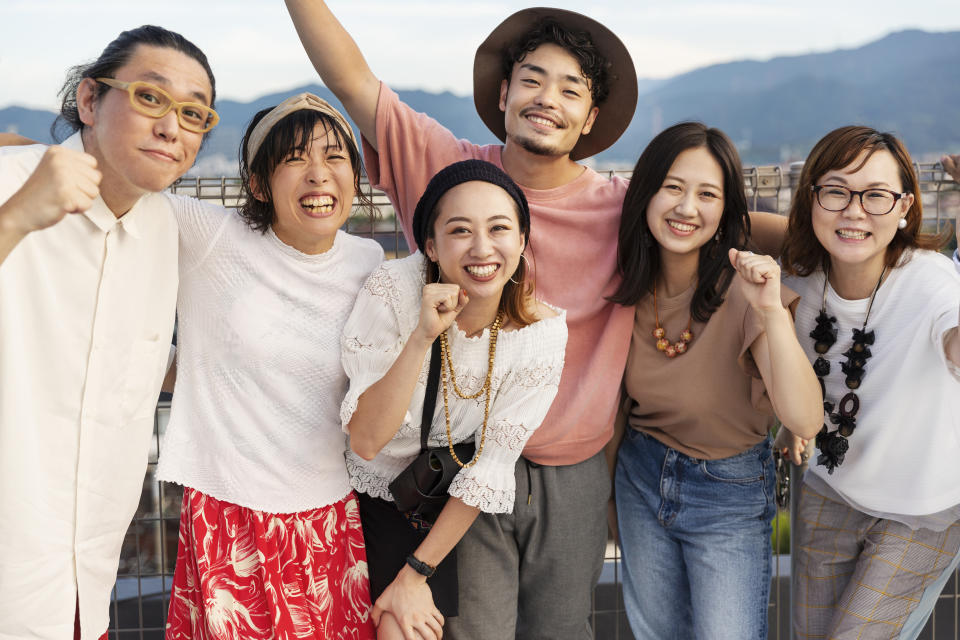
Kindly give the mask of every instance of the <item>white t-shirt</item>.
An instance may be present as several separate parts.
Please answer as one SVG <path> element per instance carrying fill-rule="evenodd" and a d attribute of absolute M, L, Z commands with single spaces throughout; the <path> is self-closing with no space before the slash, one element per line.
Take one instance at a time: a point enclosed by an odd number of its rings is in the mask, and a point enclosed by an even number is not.
<path fill-rule="evenodd" d="M 177 228 L 166 196 L 149 193 L 119 220 L 98 196 L 88 212 L 69 215 L 55 225 L 24 237 L 0 266 L 0 638 L 38 638 L 56 640 L 72 637 L 78 596 L 83 640 L 99 637 L 108 627 L 108 608 L 124 536 L 139 503 L 153 426 L 154 410 L 167 363 L 173 327 L 177 285 Z M 0 148 L 0 202 L 6 201 L 34 171 L 46 146 Z M 82 152 L 81 137 L 75 133 L 62 146 Z"/>
<path fill-rule="evenodd" d="M 817 451 L 807 471 L 854 507 L 868 513 L 915 522 L 914 517 L 937 514 L 960 504 L 960 379 L 951 373 L 943 348 L 943 334 L 957 325 L 960 306 L 960 277 L 947 257 L 928 251 L 914 251 L 904 256 L 905 262 L 890 271 L 876 296 L 866 329 L 876 335 L 857 396 L 861 399 L 854 432 L 849 439 L 849 449 L 842 464 L 830 475 L 824 466 L 816 464 Z M 832 365 L 826 380 L 827 399 L 836 405 L 848 391 L 840 365 L 852 343 L 852 328 L 861 329 L 869 300 L 844 300 L 828 285 L 825 311 L 837 318 L 838 340 L 824 356 Z M 810 335 L 821 307 L 824 279 L 822 270 L 805 278 L 787 277 L 783 282 L 803 296 L 796 314 L 796 328 L 800 343 L 812 363 L 817 358 Z M 824 417 L 831 432 L 837 427 Z"/>
<path fill-rule="evenodd" d="M 511 513 L 515 491 L 514 466 L 528 438 L 542 422 L 556 394 L 563 365 L 567 333 L 564 311 L 515 331 L 501 331 L 497 342 L 486 440 L 481 457 L 475 465 L 459 471 L 450 486 L 448 493 L 487 513 Z M 342 345 L 343 365 L 351 382 L 340 415 L 345 430 L 356 409 L 358 398 L 388 372 L 418 323 L 424 279 L 425 258 L 418 251 L 407 258 L 385 262 L 366 281 L 344 330 Z M 398 431 L 371 462 L 363 459 L 347 448 L 347 464 L 354 488 L 375 497 L 392 500 L 388 485 L 420 452 L 420 429 L 430 358 L 428 350 L 405 418 Z M 486 379 L 489 355 L 489 329 L 470 339 L 454 324 L 448 332 L 451 357 L 458 385 L 465 394 L 475 393 Z M 453 444 L 473 439 L 479 450 L 484 411 L 484 396 L 464 401 L 451 389 L 447 389 Z M 428 439 L 428 447 L 448 445 L 443 407 L 442 389 L 438 389 L 437 404 Z"/>
<path fill-rule="evenodd" d="M 332 504 L 351 491 L 343 457 L 345 440 L 339 424 L 339 408 L 348 384 L 340 360 L 340 335 L 362 283 L 384 256 L 377 242 L 339 232 L 331 249 L 320 255 L 306 255 L 280 241 L 271 229 L 264 234 L 253 230 L 234 212 L 189 198 L 176 197 L 172 198 L 180 231 L 180 291 L 178 303 L 178 377 L 170 419 L 161 449 L 157 477 L 244 507 L 272 513 L 299 512 Z"/>

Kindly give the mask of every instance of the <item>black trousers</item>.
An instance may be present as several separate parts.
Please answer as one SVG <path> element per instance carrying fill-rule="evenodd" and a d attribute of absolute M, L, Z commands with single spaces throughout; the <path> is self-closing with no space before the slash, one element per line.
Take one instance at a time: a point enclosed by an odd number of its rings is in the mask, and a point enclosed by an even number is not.
<path fill-rule="evenodd" d="M 357 492 L 362 526 L 365 541 L 372 602 L 376 601 L 404 566 L 406 557 L 420 545 L 428 532 L 416 530 L 392 502 Z M 458 616 L 458 583 L 456 553 L 455 547 L 438 566 L 434 575 L 426 580 L 432 592 L 435 605 L 445 618 Z"/>

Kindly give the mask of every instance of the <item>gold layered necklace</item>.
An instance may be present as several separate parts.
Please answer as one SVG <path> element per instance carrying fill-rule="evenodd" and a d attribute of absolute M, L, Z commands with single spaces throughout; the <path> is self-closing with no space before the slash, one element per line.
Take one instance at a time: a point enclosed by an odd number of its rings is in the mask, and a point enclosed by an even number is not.
<path fill-rule="evenodd" d="M 504 317 L 503 311 L 498 311 L 496 318 L 490 328 L 488 355 L 488 369 L 484 384 L 474 394 L 465 394 L 458 385 L 455 377 L 446 330 L 440 334 L 441 354 L 441 377 L 444 411 L 449 450 L 452 458 L 460 467 L 465 468 L 473 466 L 480 458 L 484 447 L 490 406 L 492 372 L 494 367 L 496 347 L 499 331 L 503 323 Z M 474 399 L 485 393 L 484 406 L 484 416 L 481 431 L 481 437 L 479 446 L 472 460 L 464 464 L 457 456 L 454 450 L 448 402 L 447 374 L 448 370 L 454 392 L 462 399 Z"/>

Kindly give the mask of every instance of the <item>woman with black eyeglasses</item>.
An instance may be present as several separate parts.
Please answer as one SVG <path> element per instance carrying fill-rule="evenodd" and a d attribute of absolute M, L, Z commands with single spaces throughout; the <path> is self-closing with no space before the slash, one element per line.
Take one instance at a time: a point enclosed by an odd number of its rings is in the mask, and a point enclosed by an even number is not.
<path fill-rule="evenodd" d="M 960 278 L 949 260 L 935 252 L 943 238 L 921 234 L 922 208 L 919 187 L 908 152 L 896 137 L 862 126 L 837 128 L 819 141 L 806 161 L 791 209 L 787 240 L 782 257 L 788 286 L 803 296 L 796 314 L 796 332 L 819 378 L 824 396 L 824 426 L 815 441 L 816 449 L 801 488 L 794 559 L 793 624 L 797 637 L 861 638 L 916 638 L 930 615 L 938 595 L 960 560 L 960 417 L 960 337 L 958 333 Z M 779 442 L 799 465 L 805 442 L 783 430 Z"/>

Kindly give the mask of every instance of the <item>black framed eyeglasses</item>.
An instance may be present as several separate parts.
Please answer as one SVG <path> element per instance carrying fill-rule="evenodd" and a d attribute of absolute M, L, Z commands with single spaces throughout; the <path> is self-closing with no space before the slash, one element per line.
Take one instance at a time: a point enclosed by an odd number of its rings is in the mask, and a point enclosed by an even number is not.
<path fill-rule="evenodd" d="M 861 208 L 870 215 L 885 215 L 891 212 L 899 200 L 907 195 L 907 193 L 898 193 L 887 189 L 875 188 L 859 191 L 852 190 L 844 186 L 827 184 L 825 185 L 815 185 L 811 187 L 817 198 L 818 202 L 823 209 L 833 212 L 839 212 L 845 210 L 850 204 L 854 196 L 859 196 Z"/>

